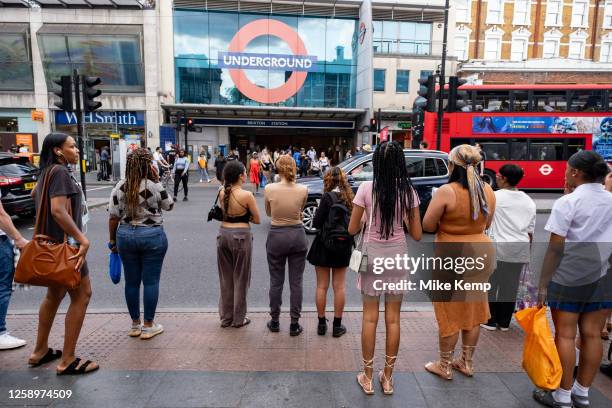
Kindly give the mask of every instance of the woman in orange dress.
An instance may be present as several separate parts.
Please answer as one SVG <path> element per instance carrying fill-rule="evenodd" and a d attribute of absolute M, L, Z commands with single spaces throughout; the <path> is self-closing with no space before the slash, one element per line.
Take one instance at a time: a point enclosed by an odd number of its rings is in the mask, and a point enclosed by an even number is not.
<path fill-rule="evenodd" d="M 260 163 L 257 152 L 254 152 L 250 161 L 249 164 L 250 182 L 256 185 L 256 194 L 258 193 L 260 184 L 261 183 L 260 176 Z"/>
<path fill-rule="evenodd" d="M 461 282 L 485 284 L 494 270 L 495 260 L 495 250 L 492 242 L 485 232 L 492 221 L 495 209 L 495 196 L 491 187 L 480 178 L 477 167 L 482 157 L 477 149 L 468 145 L 461 145 L 454 148 L 449 154 L 449 168 L 451 175 L 448 183 L 435 192 L 423 220 L 423 230 L 436 232 L 436 256 L 444 258 L 450 257 L 455 260 L 472 258 L 481 261 L 471 268 L 464 267 L 458 262 L 454 263 L 454 270 L 434 270 L 434 277 L 451 283 L 452 290 L 433 295 L 432 299 L 439 330 L 439 340 L 440 360 L 426 364 L 426 370 L 448 380 L 452 379 L 452 368 L 469 377 L 473 375 L 472 357 L 478 341 L 480 324 L 487 322 L 490 316 L 486 290 L 468 290 L 463 286 L 457 288 L 455 284 Z M 460 333 L 462 340 L 462 353 L 459 359 L 452 358 Z"/>

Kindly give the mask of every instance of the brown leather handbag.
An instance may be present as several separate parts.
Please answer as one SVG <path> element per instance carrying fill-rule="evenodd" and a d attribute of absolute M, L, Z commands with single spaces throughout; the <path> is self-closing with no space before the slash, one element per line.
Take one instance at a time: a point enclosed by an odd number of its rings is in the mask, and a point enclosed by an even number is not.
<path fill-rule="evenodd" d="M 48 194 L 48 183 L 57 166 L 55 166 L 46 172 L 40 192 L 41 196 L 32 240 L 23 248 L 16 268 L 14 278 L 15 282 L 46 287 L 61 287 L 73 290 L 79 286 L 81 279 L 80 271 L 75 270 L 77 259 L 68 259 L 77 254 L 78 248 L 68 244 L 68 236 L 64 233 L 64 241 L 60 243 L 55 242 L 51 237 L 47 236 L 43 230 L 45 226 L 51 199 Z M 71 205 L 69 205 L 69 213 L 71 213 Z"/>

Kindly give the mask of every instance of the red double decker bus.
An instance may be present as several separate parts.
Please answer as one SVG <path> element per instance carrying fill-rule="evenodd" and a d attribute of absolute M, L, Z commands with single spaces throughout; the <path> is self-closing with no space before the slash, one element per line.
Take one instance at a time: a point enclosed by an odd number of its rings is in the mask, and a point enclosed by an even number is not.
<path fill-rule="evenodd" d="M 485 180 L 495 185 L 495 175 L 501 166 L 508 163 L 517 164 L 525 170 L 525 176 L 518 187 L 526 189 L 563 189 L 566 161 L 574 153 L 582 149 L 594 150 L 601 154 L 608 162 L 612 162 L 612 85 L 464 85 L 458 89 L 464 92 L 466 105 L 460 111 L 444 113 L 440 146 L 437 145 L 437 113 L 425 111 L 423 139 L 432 147 L 446 152 L 458 145 L 479 143 L 485 153 Z"/>

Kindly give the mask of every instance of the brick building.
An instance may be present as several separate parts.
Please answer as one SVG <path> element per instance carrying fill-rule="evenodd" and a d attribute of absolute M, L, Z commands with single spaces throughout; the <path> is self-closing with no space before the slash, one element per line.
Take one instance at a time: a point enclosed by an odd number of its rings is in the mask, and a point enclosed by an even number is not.
<path fill-rule="evenodd" d="M 475 82 L 492 83 L 612 83 L 612 0 L 454 0 L 453 4 L 456 19 L 455 52 L 460 63 L 459 74 Z"/>

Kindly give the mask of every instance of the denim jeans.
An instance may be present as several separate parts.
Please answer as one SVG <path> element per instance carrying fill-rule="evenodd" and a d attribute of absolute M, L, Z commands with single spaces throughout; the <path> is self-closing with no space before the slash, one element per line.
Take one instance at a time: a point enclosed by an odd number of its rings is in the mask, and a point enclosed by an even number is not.
<path fill-rule="evenodd" d="M 14 256 L 13 247 L 10 241 L 6 235 L 2 235 L 0 238 L 0 262 L 0 334 L 3 334 L 6 330 L 6 317 L 9 303 L 12 291 L 12 285 L 14 273 L 14 261 L 13 263 Z"/>
<path fill-rule="evenodd" d="M 148 322 L 153 321 L 159 296 L 159 284 L 163 261 L 168 247 L 168 242 L 163 227 L 138 227 L 122 224 L 117 230 L 117 248 L 123 264 L 125 280 L 125 297 L 130 315 L 133 320 L 140 320 L 140 290 L 141 282 L 144 287 L 143 293 L 144 315 L 144 320 Z"/>
<path fill-rule="evenodd" d="M 200 179 L 203 180 L 209 180 L 209 176 L 206 168 L 200 168 Z"/>

